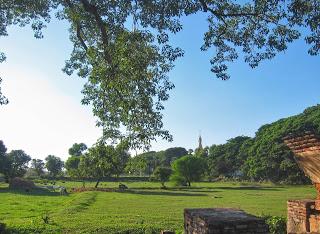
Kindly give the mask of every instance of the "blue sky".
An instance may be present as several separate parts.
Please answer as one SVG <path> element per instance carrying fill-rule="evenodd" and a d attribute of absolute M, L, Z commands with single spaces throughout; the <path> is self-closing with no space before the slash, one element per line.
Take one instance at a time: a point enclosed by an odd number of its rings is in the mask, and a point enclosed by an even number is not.
<path fill-rule="evenodd" d="M 152 150 L 160 150 L 175 146 L 180 146 L 194 149 L 197 145 L 197 141 L 200 131 L 202 136 L 204 145 L 208 145 L 224 143 L 227 139 L 241 135 L 253 136 L 261 125 L 302 112 L 305 108 L 319 103 L 320 97 L 319 87 L 320 83 L 318 68 L 320 57 L 312 57 L 307 54 L 307 46 L 302 39 L 290 45 L 286 52 L 278 55 L 275 59 L 263 62 L 258 68 L 252 69 L 241 60 L 230 65 L 231 80 L 223 81 L 216 78 L 210 71 L 210 57 L 215 52 L 213 48 L 207 52 L 201 52 L 202 38 L 207 26 L 204 15 L 190 16 L 183 19 L 184 30 L 176 35 L 172 39 L 173 44 L 182 47 L 185 51 L 185 56 L 176 62 L 176 66 L 170 74 L 170 78 L 174 83 L 176 87 L 170 94 L 170 99 L 165 103 L 164 120 L 165 127 L 173 134 L 174 141 L 170 143 L 160 140 L 152 145 Z M 80 101 L 82 96 L 80 92 L 84 81 L 76 76 L 69 77 L 61 71 L 65 60 L 69 58 L 72 46 L 68 38 L 68 25 L 64 22 L 53 20 L 44 31 L 44 39 L 39 40 L 34 38 L 30 28 L 21 28 L 13 27 L 9 29 L 9 36 L 0 38 L 0 50 L 7 54 L 7 62 L 0 64 L 0 74 L 3 79 L 2 87 L 4 92 L 10 100 L 10 105 L 0 107 L 0 126 L 1 138 L 9 149 L 23 149 L 34 158 L 44 158 L 50 153 L 66 159 L 68 148 L 75 142 L 83 142 L 91 146 L 100 135 L 100 130 L 95 127 L 95 120 L 89 107 L 81 106 Z"/>

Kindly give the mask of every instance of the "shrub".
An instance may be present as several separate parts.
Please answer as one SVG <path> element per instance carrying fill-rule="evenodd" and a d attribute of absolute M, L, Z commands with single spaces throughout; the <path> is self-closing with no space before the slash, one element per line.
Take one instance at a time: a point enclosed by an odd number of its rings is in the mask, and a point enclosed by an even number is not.
<path fill-rule="evenodd" d="M 285 234 L 287 233 L 286 224 L 286 218 L 278 216 L 266 216 L 264 217 L 266 224 L 267 224 L 269 228 L 269 232 L 272 234 Z"/>

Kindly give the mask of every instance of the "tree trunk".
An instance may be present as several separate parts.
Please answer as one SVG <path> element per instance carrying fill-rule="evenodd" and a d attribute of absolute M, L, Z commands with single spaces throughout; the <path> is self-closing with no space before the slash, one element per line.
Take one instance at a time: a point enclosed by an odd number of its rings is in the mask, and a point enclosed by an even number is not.
<path fill-rule="evenodd" d="M 191 187 L 191 185 L 190 181 L 186 182 L 188 183 L 188 187 Z"/>
<path fill-rule="evenodd" d="M 97 188 L 100 182 L 101 178 L 99 178 L 96 183 L 95 188 Z"/>

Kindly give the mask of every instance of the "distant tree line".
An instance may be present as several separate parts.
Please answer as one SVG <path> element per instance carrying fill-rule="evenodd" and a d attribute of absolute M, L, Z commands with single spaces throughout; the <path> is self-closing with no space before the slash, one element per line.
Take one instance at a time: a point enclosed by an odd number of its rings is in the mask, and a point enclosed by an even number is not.
<path fill-rule="evenodd" d="M 320 104 L 306 109 L 302 114 L 282 119 L 273 123 L 264 125 L 260 127 L 253 138 L 246 136 L 240 136 L 230 139 L 224 144 L 210 146 L 193 150 L 187 150 L 181 147 L 171 148 L 164 151 L 157 152 L 153 151 L 141 154 L 131 158 L 126 167 L 127 173 L 137 175 L 151 175 L 155 172 L 157 167 L 165 167 L 173 169 L 173 174 L 170 178 L 179 178 L 174 174 L 177 169 L 176 161 L 186 155 L 192 156 L 203 159 L 206 163 L 202 165 L 202 174 L 198 178 L 205 178 L 209 180 L 215 180 L 218 178 L 225 178 L 256 181 L 269 181 L 277 183 L 300 184 L 310 182 L 295 162 L 294 156 L 287 146 L 283 144 L 282 138 L 290 134 L 300 134 L 309 129 L 320 136 Z M 189 170 L 196 170 L 190 168 Z"/>
<path fill-rule="evenodd" d="M 282 138 L 290 134 L 299 134 L 310 130 L 320 136 L 320 104 L 306 109 L 303 113 L 287 118 L 281 119 L 273 123 L 264 125 L 260 127 L 253 138 L 241 136 L 230 139 L 225 144 L 219 145 L 213 145 L 209 148 L 207 161 L 208 169 L 208 177 L 213 178 L 221 176 L 228 177 L 233 177 L 255 181 L 268 181 L 295 184 L 307 183 L 309 180 L 299 168 L 295 161 L 293 153 L 289 149 L 283 142 Z"/>
<path fill-rule="evenodd" d="M 0 140 L 0 173 L 4 175 L 5 181 L 8 182 L 15 177 L 19 177 L 26 176 L 30 177 L 34 176 L 41 177 L 46 175 L 54 178 L 61 174 L 64 164 L 60 158 L 53 155 L 48 155 L 44 161 L 40 159 L 33 159 L 26 153 L 22 150 L 13 150 L 8 153 L 6 147 L 2 140 Z M 45 168 L 48 171 L 45 174 Z"/>
<path fill-rule="evenodd" d="M 65 175 L 77 179 L 89 179 L 96 180 L 96 188 L 102 179 L 123 175 L 130 176 L 148 176 L 160 182 L 165 188 L 165 182 L 170 179 L 178 184 L 190 186 L 191 182 L 203 179 L 214 180 L 224 178 L 255 181 L 268 181 L 279 183 L 301 184 L 310 182 L 298 167 L 293 154 L 283 143 L 283 137 L 289 134 L 300 134 L 307 130 L 312 131 L 320 136 L 320 104 L 306 109 L 302 114 L 282 119 L 271 124 L 267 124 L 259 128 L 254 137 L 240 136 L 227 140 L 226 144 L 214 145 L 207 147 L 199 147 L 194 150 L 181 147 L 173 147 L 160 152 L 153 151 L 147 152 L 131 157 L 128 151 L 129 145 L 125 142 L 115 145 L 109 145 L 99 142 L 89 148 L 83 143 L 75 143 L 69 150 L 69 156 L 65 163 L 60 158 L 53 155 L 48 155 L 43 162 L 41 159 L 33 159 L 22 150 L 14 150 L 7 152 L 4 142 L 0 141 L 0 172 L 8 182 L 13 177 L 21 177 L 26 175 L 47 176 L 54 178 L 60 175 Z"/>
<path fill-rule="evenodd" d="M 171 167 L 171 164 L 176 160 L 188 154 L 188 152 L 185 148 L 179 147 L 173 147 L 175 148 L 170 148 L 163 151 L 159 151 L 159 152 L 152 151 L 140 154 L 134 157 L 130 158 L 125 168 L 126 173 L 132 175 L 144 175 L 151 176 L 157 167 Z"/>

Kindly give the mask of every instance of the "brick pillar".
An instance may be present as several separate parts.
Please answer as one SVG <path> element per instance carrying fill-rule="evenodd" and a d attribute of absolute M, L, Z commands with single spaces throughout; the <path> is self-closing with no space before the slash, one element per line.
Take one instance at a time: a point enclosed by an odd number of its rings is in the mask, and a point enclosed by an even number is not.
<path fill-rule="evenodd" d="M 318 215 L 310 215 L 309 221 L 310 225 L 310 233 L 320 233 L 320 216 Z"/>
<path fill-rule="evenodd" d="M 314 185 L 317 191 L 317 196 L 316 201 L 317 199 L 319 203 L 320 199 L 320 183 L 314 183 Z"/>
<path fill-rule="evenodd" d="M 287 224 L 287 232 L 288 234 L 301 233 L 305 233 L 310 232 L 310 221 L 309 219 L 311 214 L 314 210 L 315 202 L 314 200 L 291 200 L 287 201 L 287 212 L 288 210 L 287 219 L 288 217 Z"/>
<path fill-rule="evenodd" d="M 298 135 L 290 134 L 286 137 L 283 138 L 285 144 L 293 151 L 296 160 L 299 166 L 304 172 L 312 181 L 317 191 L 317 196 L 316 200 L 292 200 L 287 202 L 288 209 L 287 233 L 320 233 L 320 162 L 320 136 L 310 131 L 306 131 Z"/>
<path fill-rule="evenodd" d="M 255 216 L 248 214 L 241 210 L 228 208 L 215 208 L 209 209 L 185 209 L 184 214 L 185 222 L 184 220 L 185 234 L 265 234 L 269 233 L 268 228 L 264 220 Z"/>

